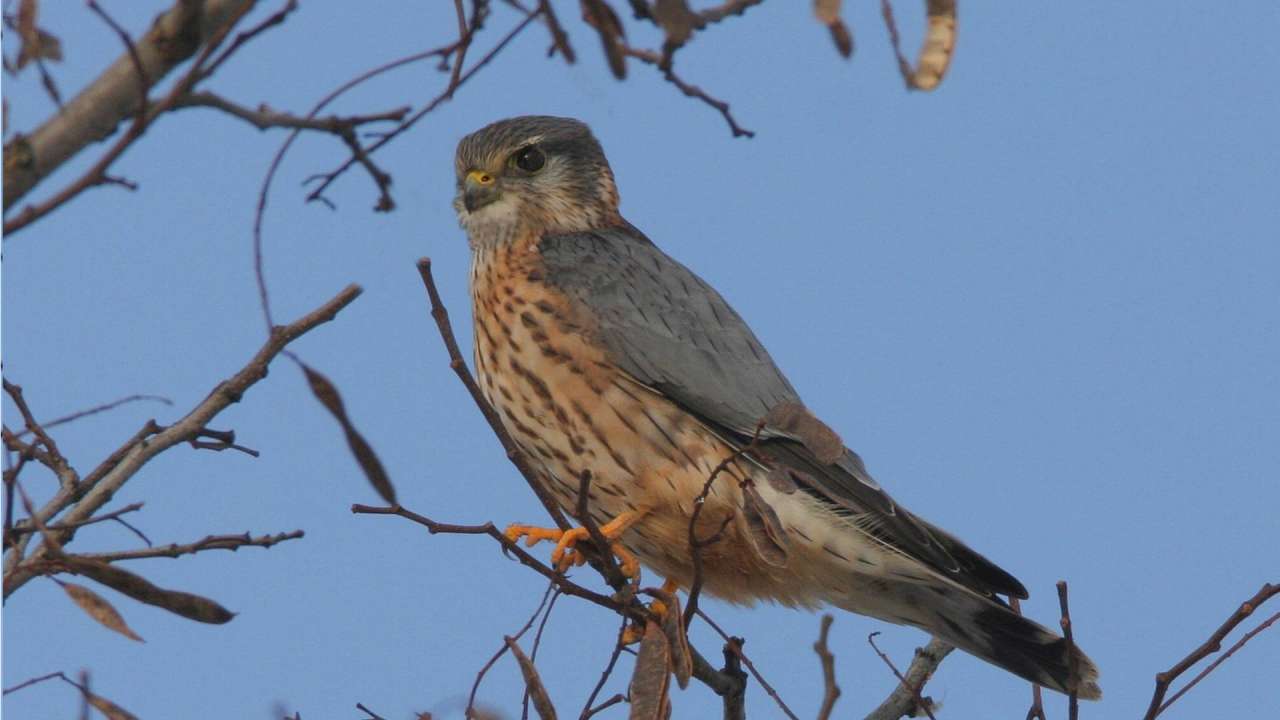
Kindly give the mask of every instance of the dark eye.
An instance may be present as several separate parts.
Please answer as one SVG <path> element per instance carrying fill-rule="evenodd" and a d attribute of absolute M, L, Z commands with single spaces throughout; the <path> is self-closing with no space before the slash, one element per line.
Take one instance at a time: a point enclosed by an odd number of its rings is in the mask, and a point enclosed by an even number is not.
<path fill-rule="evenodd" d="M 545 155 L 535 146 L 529 146 L 518 151 L 514 158 L 514 164 L 521 170 L 531 173 L 535 173 L 545 166 Z"/>

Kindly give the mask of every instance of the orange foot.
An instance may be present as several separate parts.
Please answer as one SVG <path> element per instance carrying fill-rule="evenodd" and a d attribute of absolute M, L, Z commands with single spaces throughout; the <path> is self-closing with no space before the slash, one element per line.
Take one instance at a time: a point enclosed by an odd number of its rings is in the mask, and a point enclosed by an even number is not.
<path fill-rule="evenodd" d="M 622 644 L 627 645 L 635 643 L 643 639 L 645 630 L 644 625 L 630 624 L 625 630 L 622 637 Z M 659 624 L 665 622 L 667 615 L 671 610 L 663 600 L 655 599 L 649 604 L 649 608 L 657 617 Z M 661 594 L 674 596 L 679 586 L 674 580 L 667 578 L 661 587 Z"/>
<path fill-rule="evenodd" d="M 585 564 L 585 556 L 575 547 L 578 542 L 590 539 L 590 532 L 583 526 L 565 531 L 518 524 L 512 524 L 505 531 L 505 536 L 514 543 L 524 537 L 526 546 L 531 547 L 544 540 L 556 541 L 556 546 L 552 553 L 551 559 L 556 569 L 562 572 L 570 567 Z M 636 579 L 641 574 L 637 557 L 616 541 L 642 514 L 628 510 L 601 527 L 600 531 L 610 543 L 610 549 L 619 562 L 622 573 L 629 579 Z"/>

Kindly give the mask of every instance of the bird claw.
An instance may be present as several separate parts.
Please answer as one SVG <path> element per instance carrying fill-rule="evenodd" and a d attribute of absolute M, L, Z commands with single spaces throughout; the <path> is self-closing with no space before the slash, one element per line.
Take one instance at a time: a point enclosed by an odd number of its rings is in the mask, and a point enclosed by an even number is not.
<path fill-rule="evenodd" d="M 663 583 L 657 597 L 648 604 L 648 609 L 653 613 L 660 625 L 665 621 L 670 609 L 665 601 L 660 596 L 674 596 L 680 585 L 668 577 Z M 636 643 L 643 639 L 645 631 L 645 625 L 632 623 L 622 633 L 622 645 L 628 645 Z M 675 598 L 677 605 L 679 601 Z"/>
<path fill-rule="evenodd" d="M 522 537 L 527 548 L 545 540 L 554 541 L 556 545 L 550 560 L 557 571 L 563 572 L 572 567 L 584 565 L 587 557 L 575 547 L 579 542 L 590 539 L 590 533 L 586 527 L 578 527 L 568 530 L 513 524 L 504 531 L 505 538 L 516 544 Z M 640 573 L 639 560 L 616 539 L 637 519 L 632 513 L 624 513 L 600 528 L 601 532 L 610 543 L 610 550 L 619 563 L 622 574 L 629 580 L 639 579 Z"/>

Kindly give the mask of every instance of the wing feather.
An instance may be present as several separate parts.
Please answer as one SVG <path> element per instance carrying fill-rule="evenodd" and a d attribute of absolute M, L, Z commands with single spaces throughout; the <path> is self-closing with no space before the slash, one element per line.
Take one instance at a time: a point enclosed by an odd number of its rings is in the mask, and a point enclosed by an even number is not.
<path fill-rule="evenodd" d="M 706 282 L 661 251 L 639 231 L 628 225 L 593 232 L 543 236 L 539 247 L 549 282 L 591 314 L 597 339 L 616 364 L 636 382 L 674 401 L 735 447 L 745 446 L 771 409 L 789 403 L 803 406 L 798 394 L 738 313 Z M 860 458 L 847 448 L 833 464 L 822 463 L 797 437 L 778 425 L 766 424 L 760 430 L 761 454 L 789 469 L 799 487 L 863 521 L 858 526 L 883 543 L 976 590 L 1026 596 L 1026 590 L 1013 577 L 953 537 L 920 520 L 894 502 L 866 470 Z"/>

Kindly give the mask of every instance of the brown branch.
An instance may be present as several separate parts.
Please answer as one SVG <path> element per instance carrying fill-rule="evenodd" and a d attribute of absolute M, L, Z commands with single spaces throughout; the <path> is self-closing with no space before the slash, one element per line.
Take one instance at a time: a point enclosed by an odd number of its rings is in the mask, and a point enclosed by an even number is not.
<path fill-rule="evenodd" d="M 707 538 L 697 538 L 696 527 L 707 499 L 718 476 L 728 469 L 730 465 L 757 447 L 765 423 L 762 419 L 756 426 L 749 443 L 731 453 L 719 462 L 709 474 L 699 494 L 694 498 L 693 507 L 687 527 L 687 542 L 690 548 L 693 572 L 684 613 L 683 622 L 686 632 L 693 618 L 698 611 L 698 604 L 704 581 L 704 573 L 702 553 L 703 549 L 719 541 L 733 518 L 732 514 L 727 515 L 716 532 Z"/>
<path fill-rule="evenodd" d="M 232 404 L 238 402 L 249 389 L 266 377 L 269 364 L 287 345 L 320 325 L 330 321 L 362 292 L 358 286 L 350 285 L 324 304 L 290 324 L 274 328 L 266 342 L 243 367 L 228 379 L 218 384 L 207 397 L 178 422 L 162 429 L 150 422 L 75 487 L 62 487 L 37 514 L 39 522 L 45 522 L 65 511 L 60 521 L 68 527 L 53 532 L 59 543 L 66 544 L 75 534 L 75 524 L 93 517 L 129 479 L 160 453 L 199 436 L 216 416 Z M 45 544 L 26 559 L 22 557 L 27 537 L 10 548 L 5 560 L 3 593 L 5 597 L 34 577 L 32 562 L 37 564 L 44 553 Z"/>
<path fill-rule="evenodd" d="M 1073 679 L 1079 677 L 1078 673 L 1076 653 L 1073 636 L 1073 630 L 1069 612 L 1068 589 L 1066 581 L 1058 581 L 1056 585 L 1061 611 L 1060 625 L 1064 634 L 1068 659 L 1068 677 Z M 1069 720 L 1078 720 L 1079 709 L 1077 692 L 1073 684 L 1068 695 L 1068 706 Z"/>
<path fill-rule="evenodd" d="M 722 698 L 724 720 L 740 720 L 745 718 L 745 697 L 747 674 L 741 670 L 741 657 L 730 649 L 729 642 L 726 638 L 725 653 L 725 665 L 723 669 L 716 669 L 695 649 L 691 648 L 693 669 L 693 676 Z"/>
<path fill-rule="evenodd" d="M 627 627 L 627 620 L 625 616 L 620 624 L 613 652 L 594 688 L 584 704 L 579 720 L 587 720 L 593 715 L 623 699 L 622 695 L 616 695 L 597 706 L 592 706 L 596 698 L 610 677 L 624 648 L 624 638 Z"/>
<path fill-rule="evenodd" d="M 202 91 L 191 93 L 179 99 L 172 109 L 207 108 L 217 110 L 244 121 L 261 130 L 280 128 L 319 131 L 343 137 L 352 133 L 362 125 L 380 122 L 401 122 L 410 110 L 408 106 L 399 107 L 385 112 L 351 116 L 301 117 L 285 112 L 274 110 L 263 103 L 255 109 L 242 106 L 213 92 Z"/>
<path fill-rule="evenodd" d="M 74 524 L 61 523 L 57 523 L 51 526 L 51 529 L 57 530 L 73 527 L 81 527 L 106 521 L 119 520 L 122 515 L 140 510 L 145 504 L 141 502 L 136 502 L 119 509 L 78 522 Z M 31 526 L 23 526 L 12 531 L 16 534 L 23 534 L 34 532 L 35 528 Z"/>
<path fill-rule="evenodd" d="M 1250 638 L 1274 622 L 1274 616 L 1249 633 L 1222 657 L 1218 659 L 1167 702 L 1164 698 L 1172 682 L 1201 660 L 1220 650 L 1222 642 L 1228 634 L 1250 616 L 1257 608 L 1280 592 L 1280 584 L 1266 583 L 1254 596 L 1247 600 L 1202 644 L 1168 670 L 1156 675 L 1156 686 L 1144 720 L 1153 720 L 1185 692 L 1241 646 Z"/>
<path fill-rule="evenodd" d="M 576 54 L 569 42 L 568 37 L 558 19 L 549 0 L 538 0 L 538 9 L 546 23 L 552 40 L 552 44 L 548 51 L 549 56 L 558 51 L 568 64 L 574 64 L 576 60 Z"/>
<path fill-rule="evenodd" d="M 611 543 L 604 535 L 589 511 L 590 486 L 593 475 L 589 469 L 585 469 L 581 472 L 576 511 L 578 518 L 586 529 L 595 549 L 593 566 L 599 571 L 609 585 L 617 592 L 622 592 L 628 583 L 611 548 Z"/>
<path fill-rule="evenodd" d="M 553 592 L 549 602 L 535 633 L 534 642 L 529 655 L 529 661 L 532 665 L 536 661 L 544 630 L 554 609 L 556 602 L 561 596 L 559 592 Z M 521 716 L 522 720 L 527 720 L 530 696 L 530 689 L 526 684 L 526 689 L 522 699 L 522 712 Z"/>
<path fill-rule="evenodd" d="M 129 403 L 141 401 L 155 401 L 170 406 L 174 405 L 172 400 L 164 396 L 141 394 L 135 394 L 120 399 L 66 415 L 41 424 L 46 429 L 69 423 L 93 415 L 108 411 Z M 17 437 L 21 437 L 31 432 L 25 429 L 17 434 Z"/>
<path fill-rule="evenodd" d="M 555 587 L 554 581 L 548 586 L 535 610 L 530 616 L 524 625 L 512 636 L 508 636 L 498 650 L 482 667 L 478 672 L 473 684 L 463 716 L 469 720 L 475 716 L 474 710 L 476 697 L 480 686 L 486 674 L 509 649 L 509 640 L 518 640 L 530 629 L 546 605 Z"/>
<path fill-rule="evenodd" d="M 772 686 L 756 668 L 750 659 L 742 650 L 742 646 L 745 641 L 740 638 L 732 638 L 701 610 L 697 610 L 697 615 L 722 637 L 728 644 L 733 646 L 735 654 L 739 657 L 742 663 L 785 715 L 792 720 L 799 720 Z"/>
<path fill-rule="evenodd" d="M 456 84 L 451 81 L 448 87 L 398 126 L 364 149 L 365 155 L 371 155 L 378 150 L 415 125 L 424 117 L 452 98 L 456 90 L 492 61 L 507 45 L 539 16 L 539 12 L 535 10 L 528 14 L 514 27 L 485 55 L 474 65 L 457 76 Z M 332 171 L 315 176 L 320 182 L 307 196 L 307 201 L 318 201 L 334 181 L 353 165 L 361 161 L 353 156 Z M 448 51 L 443 53 L 433 51 L 429 54 L 447 56 L 455 51 L 458 45 L 448 46 Z"/>
<path fill-rule="evenodd" d="M 1247 632 L 1223 654 L 1217 658 L 1160 706 L 1160 712 L 1162 712 L 1230 657 L 1255 636 L 1268 628 L 1280 619 L 1280 612 L 1276 612 L 1253 629 Z"/>
<path fill-rule="evenodd" d="M 640 605 L 625 605 L 612 598 L 590 590 L 567 579 L 564 574 L 543 563 L 499 530 L 491 522 L 480 525 L 461 525 L 437 522 L 400 506 L 382 507 L 353 504 L 351 511 L 356 514 L 395 515 L 405 518 L 423 526 L 432 534 L 454 534 L 487 535 L 497 541 L 508 555 L 514 555 L 521 564 L 531 568 L 554 583 L 560 592 L 587 600 L 597 605 L 642 621 L 647 618 L 648 612 Z"/>
<path fill-rule="evenodd" d="M 220 550 L 235 551 L 247 547 L 269 548 L 279 543 L 304 537 L 305 533 L 301 529 L 290 532 L 264 535 L 254 537 L 247 532 L 242 534 L 209 535 L 195 542 L 184 544 L 172 544 L 133 550 L 78 554 L 73 557 L 104 562 L 111 562 L 162 557 L 177 558 L 183 556 L 211 550 Z M 51 529 L 58 529 L 58 525 Z"/>
<path fill-rule="evenodd" d="M 616 704 L 627 701 L 626 696 L 616 692 L 613 696 L 603 701 L 598 705 L 584 711 L 579 720 L 586 720 Z"/>
<path fill-rule="evenodd" d="M 671 67 L 667 67 L 662 73 L 665 80 L 679 89 L 684 95 L 701 101 L 719 112 L 728 125 L 733 137 L 754 137 L 755 133 L 740 126 L 731 113 L 729 104 L 713 97 L 699 87 L 688 83 L 675 73 Z M 663 63 L 663 55 L 655 51 L 635 48 L 623 45 L 623 51 L 625 55 L 657 67 L 661 70 Z"/>
<path fill-rule="evenodd" d="M 1031 683 L 1032 695 L 1032 703 L 1027 712 L 1024 720 L 1047 720 L 1043 706 L 1043 700 L 1041 687 L 1035 683 Z M 1010 608 L 1016 615 L 1022 616 L 1018 597 L 1010 596 L 1009 601 Z"/>
<path fill-rule="evenodd" d="M 44 452 L 39 452 L 34 449 L 20 449 L 48 467 L 57 475 L 63 487 L 74 486 L 79 482 L 78 474 L 71 467 L 52 438 L 35 418 L 26 401 L 21 387 L 4 379 L 0 379 L 3 384 L 3 389 L 13 402 L 23 419 L 26 431 L 34 435 L 38 443 L 44 447 Z M 16 443 L 17 436 L 10 434 L 6 439 L 6 445 L 18 450 Z"/>
<path fill-rule="evenodd" d="M 217 58 L 210 62 L 195 76 L 196 82 L 206 79 L 211 76 L 243 46 L 271 28 L 282 24 L 292 12 L 298 8 L 297 0 L 287 0 L 281 9 L 266 18 L 253 27 L 238 33 L 228 47 L 221 52 Z"/>
<path fill-rule="evenodd" d="M 58 678 L 66 679 L 65 673 L 59 671 L 40 676 L 34 677 L 3 690 L 2 694 L 7 695 L 37 684 L 53 679 Z"/>
<path fill-rule="evenodd" d="M 262 227 L 273 181 L 285 156 L 303 130 L 295 128 L 290 132 L 273 157 L 259 189 L 255 210 L 252 234 L 253 238 L 253 262 L 260 303 L 268 333 L 275 324 L 270 306 L 269 295 L 265 278 Z M 398 68 L 434 57 L 443 57 L 454 51 L 454 45 L 448 45 L 399 58 L 372 68 L 343 83 L 319 100 L 305 117 L 309 119 L 317 116 L 323 109 L 349 91 L 369 80 Z"/>
<path fill-rule="evenodd" d="M 923 688 L 944 658 L 952 651 L 953 647 L 934 637 L 925 648 L 917 648 L 912 662 L 905 676 L 899 672 L 887 655 L 875 645 L 874 636 L 880 633 L 873 633 L 867 637 L 869 643 L 898 679 L 899 684 L 880 706 L 866 716 L 866 720 L 896 720 L 905 716 L 914 716 L 922 710 L 931 720 L 935 720 L 931 710 L 934 704 L 931 698 L 921 696 Z"/>
<path fill-rule="evenodd" d="M 428 295 L 431 307 L 431 313 L 448 354 L 450 367 L 456 374 L 487 421 L 491 430 L 497 437 L 510 461 L 521 474 L 559 528 L 563 530 L 570 527 L 556 502 L 542 486 L 537 471 L 506 430 L 496 412 L 484 397 L 461 354 L 449 318 L 449 314 L 441 299 L 431 271 L 431 259 L 423 258 L 416 263 L 419 273 Z"/>
<path fill-rule="evenodd" d="M 699 11 L 699 15 L 704 23 L 718 23 L 732 16 L 740 16 L 749 8 L 761 4 L 764 0 L 728 0 L 719 5 Z"/>
<path fill-rule="evenodd" d="M 835 671 L 835 657 L 828 647 L 828 636 L 834 618 L 829 614 L 824 614 L 821 621 L 819 639 L 814 643 L 813 648 L 820 660 L 823 676 L 824 695 L 817 716 L 817 720 L 829 720 L 835 705 L 841 694 L 841 690 L 836 682 Z"/>
<path fill-rule="evenodd" d="M 255 4 L 249 0 L 208 0 L 198 4 L 180 2 L 159 18 L 142 40 L 127 43 L 126 53 L 66 107 L 65 111 L 50 119 L 29 138 L 21 135 L 5 146 L 7 157 L 12 151 L 18 161 L 12 162 L 6 157 L 4 199 L 6 210 L 51 172 L 92 141 L 102 139 L 93 135 L 101 128 L 113 128 L 130 115 L 135 118 L 126 131 L 81 176 L 38 204 L 29 205 L 3 224 L 6 237 L 50 213 L 91 187 L 106 184 L 121 184 L 109 176 L 107 170 L 145 131 L 154 118 L 167 111 L 201 79 L 206 63 L 236 25 Z M 198 57 L 161 101 L 151 104 L 138 86 L 146 87 L 145 82 L 157 82 L 179 63 L 200 50 Z M 208 36 L 201 36 L 201 28 L 212 28 Z"/>

